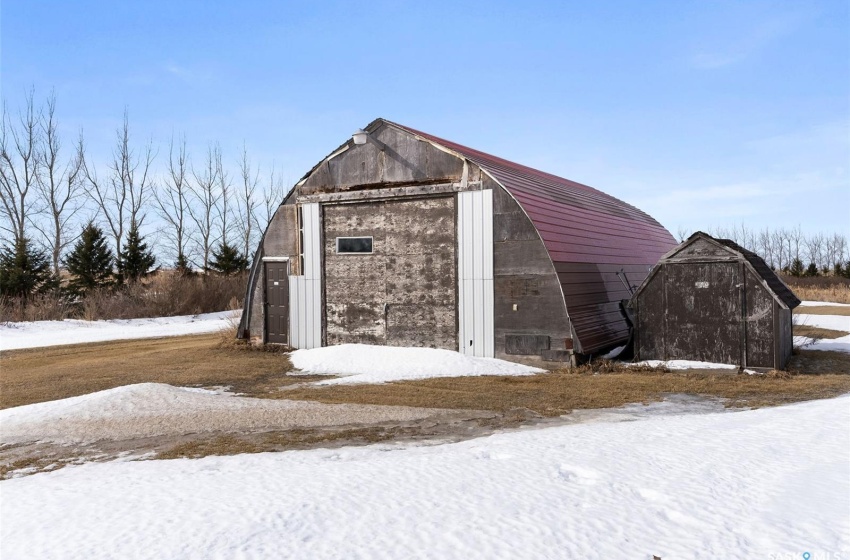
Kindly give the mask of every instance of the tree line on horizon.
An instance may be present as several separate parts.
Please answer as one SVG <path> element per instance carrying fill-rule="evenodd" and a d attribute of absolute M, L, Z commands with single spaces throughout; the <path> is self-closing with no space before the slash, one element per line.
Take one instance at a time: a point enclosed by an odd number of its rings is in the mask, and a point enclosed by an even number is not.
<path fill-rule="evenodd" d="M 77 298 L 96 288 L 134 284 L 164 265 L 182 275 L 233 274 L 247 269 L 250 252 L 284 196 L 284 184 L 273 168 L 265 181 L 243 146 L 237 165 L 238 173 L 230 172 L 219 143 L 213 142 L 196 161 L 189 154 L 185 136 L 170 140 L 166 153 L 161 158 L 152 140 L 139 145 L 132 139 L 128 111 L 124 112 L 122 125 L 117 128 L 111 156 L 103 166 L 89 158 L 82 130 L 69 147 L 60 134 L 54 93 L 38 104 L 31 89 L 20 109 L 14 114 L 3 104 L 0 126 L 0 296 L 27 299 L 30 295 L 63 289 Z"/>
<path fill-rule="evenodd" d="M 742 224 L 728 227 L 711 227 L 705 232 L 716 238 L 729 239 L 746 249 L 759 255 L 775 271 L 794 277 L 803 277 L 832 276 L 850 278 L 850 245 L 845 235 L 837 232 L 830 234 L 821 233 L 809 234 L 804 233 L 800 225 L 790 228 L 765 228 L 758 230 Z M 686 228 L 679 228 L 677 235 L 680 242 L 689 237 Z"/>

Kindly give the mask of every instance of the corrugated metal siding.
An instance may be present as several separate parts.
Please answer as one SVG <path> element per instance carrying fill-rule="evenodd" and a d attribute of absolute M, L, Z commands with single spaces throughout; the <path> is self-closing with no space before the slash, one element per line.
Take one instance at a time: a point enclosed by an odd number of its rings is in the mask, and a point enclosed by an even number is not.
<path fill-rule="evenodd" d="M 495 339 L 494 324 L 493 247 L 493 194 L 491 190 L 458 192 L 458 290 L 459 351 L 466 355 L 482 357 L 494 357 L 494 345 Z"/>
<path fill-rule="evenodd" d="M 400 125 L 389 123 L 463 155 L 488 172 L 515 197 L 535 225 L 557 270 L 576 337 L 576 346 L 581 352 L 589 353 L 626 340 L 629 332 L 619 311 L 619 300 L 629 297 L 616 275 L 616 271 L 625 268 L 631 283 L 637 285 L 643 281 L 649 269 L 668 251 L 676 245 L 675 239 L 666 229 L 646 213 L 596 189 L 518 164 Z"/>
<path fill-rule="evenodd" d="M 321 347 L 321 264 L 320 212 L 319 203 L 301 204 L 303 232 L 303 243 L 304 265 L 303 275 L 289 277 L 290 297 L 290 345 L 295 348 L 311 349 Z"/>

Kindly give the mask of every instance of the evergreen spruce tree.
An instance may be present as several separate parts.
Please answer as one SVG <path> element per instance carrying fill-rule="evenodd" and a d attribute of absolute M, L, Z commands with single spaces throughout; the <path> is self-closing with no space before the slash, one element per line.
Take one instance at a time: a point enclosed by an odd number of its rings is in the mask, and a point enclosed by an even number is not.
<path fill-rule="evenodd" d="M 64 261 L 65 266 L 73 277 L 69 284 L 71 291 L 83 296 L 90 291 L 99 287 L 113 285 L 113 254 L 101 229 L 90 222 L 84 229 L 73 249 L 67 256 Z"/>
<path fill-rule="evenodd" d="M 25 237 L 21 237 L 14 245 L 2 248 L 0 252 L 0 295 L 7 297 L 19 297 L 25 300 L 38 293 L 42 293 L 54 287 L 54 279 L 47 254 L 32 246 L 32 242 Z"/>
<path fill-rule="evenodd" d="M 810 277 L 814 277 L 818 276 L 819 273 L 817 265 L 814 263 L 810 263 L 806 269 L 805 274 L 805 276 Z"/>
<path fill-rule="evenodd" d="M 222 242 L 218 248 L 213 250 L 213 255 L 210 264 L 210 269 L 225 275 L 231 275 L 243 271 L 247 268 L 248 264 L 247 258 L 239 252 L 237 248 L 228 244 L 227 242 Z"/>
<path fill-rule="evenodd" d="M 128 233 L 126 241 L 122 250 L 117 259 L 117 268 L 122 281 L 136 282 L 141 278 L 151 273 L 156 261 L 155 257 L 144 242 L 144 238 L 140 235 L 136 224 L 132 223 Z"/>
<path fill-rule="evenodd" d="M 790 267 L 789 272 L 791 276 L 799 277 L 803 275 L 804 271 L 804 267 L 801 260 L 799 258 L 795 258 L 791 266 Z"/>
<path fill-rule="evenodd" d="M 192 276 L 193 271 L 187 258 L 184 254 L 180 253 L 178 256 L 174 266 L 176 274 L 181 277 L 185 277 Z"/>

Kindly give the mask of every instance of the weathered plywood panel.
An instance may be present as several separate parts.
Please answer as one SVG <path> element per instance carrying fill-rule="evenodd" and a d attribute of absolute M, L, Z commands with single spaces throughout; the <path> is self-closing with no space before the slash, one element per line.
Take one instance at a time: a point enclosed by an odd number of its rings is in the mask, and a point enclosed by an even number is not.
<path fill-rule="evenodd" d="M 340 192 L 356 188 L 375 187 L 422 182 L 459 181 L 463 171 L 463 160 L 411 135 L 389 126 L 382 126 L 370 133 L 370 140 L 364 145 L 349 144 L 348 148 L 319 165 L 300 187 L 300 194 L 307 195 L 322 192 Z"/>
<path fill-rule="evenodd" d="M 664 270 L 663 268 L 648 281 L 639 294 L 639 297 L 633 300 L 636 319 L 635 356 L 640 360 L 664 359 L 665 355 L 664 347 L 665 343 L 664 328 L 665 303 L 664 298 Z"/>
<path fill-rule="evenodd" d="M 327 344 L 354 342 L 403 346 L 424 346 L 454 349 L 457 343 L 456 304 L 456 246 L 453 197 L 393 200 L 324 206 L 324 250 L 326 317 Z M 373 239 L 373 254 L 336 254 L 335 237 L 350 237 L 370 235 Z"/>
<path fill-rule="evenodd" d="M 288 257 L 292 258 L 298 254 L 297 242 L 298 236 L 297 209 L 296 205 L 284 205 L 279 207 L 270 223 L 263 239 L 263 249 L 265 257 Z"/>
<path fill-rule="evenodd" d="M 746 270 L 746 321 L 747 367 L 761 367 L 770 368 L 774 367 L 774 347 L 773 340 L 774 336 L 773 297 L 754 274 L 750 270 Z"/>
<path fill-rule="evenodd" d="M 680 259 L 711 258 L 738 258 L 734 252 L 703 239 L 698 239 L 687 245 L 670 257 L 671 260 Z"/>
<path fill-rule="evenodd" d="M 670 263 L 665 265 L 666 283 L 666 354 L 665 359 L 686 359 L 719 363 L 738 364 L 741 359 L 741 308 L 739 263 L 712 262 L 708 263 Z"/>

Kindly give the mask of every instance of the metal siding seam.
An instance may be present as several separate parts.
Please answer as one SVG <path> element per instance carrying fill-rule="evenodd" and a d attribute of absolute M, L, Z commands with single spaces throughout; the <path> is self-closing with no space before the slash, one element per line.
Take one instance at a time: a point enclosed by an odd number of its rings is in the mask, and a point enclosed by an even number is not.
<path fill-rule="evenodd" d="M 305 279 L 305 299 L 307 303 L 307 311 L 305 319 L 305 348 L 309 349 L 314 348 L 313 332 L 314 326 L 314 307 L 313 303 L 314 283 L 313 279 Z"/>
<path fill-rule="evenodd" d="M 483 199 L 481 191 L 475 191 L 471 193 L 473 200 L 473 250 L 474 254 L 473 265 L 473 328 L 474 334 L 473 355 L 477 357 L 483 356 L 484 350 L 484 334 L 483 330 L 484 314 L 483 271 L 483 241 L 482 237 L 483 217 Z"/>
<path fill-rule="evenodd" d="M 484 348 L 483 357 L 495 357 L 494 346 L 495 341 L 494 322 L 494 279 L 483 279 L 484 299 L 484 319 L 483 332 Z"/>
<path fill-rule="evenodd" d="M 462 218 L 463 244 L 464 252 L 463 267 L 461 272 L 463 293 L 463 312 L 464 328 L 463 351 L 464 355 L 474 355 L 474 342 L 475 337 L 474 328 L 474 315 L 475 311 L 474 302 L 474 282 L 473 277 L 475 252 L 474 247 L 474 231 L 473 227 L 474 207 L 474 192 L 465 192 L 460 194 L 464 199 Z M 474 341 L 471 346 L 470 341 Z"/>
<path fill-rule="evenodd" d="M 289 312 L 290 330 L 289 330 L 291 339 L 289 344 L 294 348 L 299 348 L 299 341 L 297 328 L 298 322 L 298 295 L 297 276 L 293 276 L 289 278 L 290 298 L 290 308 Z"/>
<path fill-rule="evenodd" d="M 458 253 L 457 258 L 457 264 L 458 299 L 457 303 L 458 307 L 458 351 L 465 354 L 466 339 L 465 318 L 464 314 L 465 308 L 464 302 L 465 298 L 463 269 L 463 265 L 465 257 L 465 250 L 464 227 L 463 215 L 465 203 L 465 197 L 463 191 L 457 195 L 457 249 Z"/>
<path fill-rule="evenodd" d="M 299 332 L 300 348 L 306 348 L 306 317 L 308 312 L 307 305 L 305 285 L 305 279 L 302 275 L 299 279 L 299 326 L 298 324 Z"/>
<path fill-rule="evenodd" d="M 493 190 L 486 190 L 482 193 L 483 203 L 483 217 L 482 246 L 484 259 L 483 268 L 484 277 L 482 282 L 484 291 L 484 323 L 483 327 L 484 357 L 495 357 L 494 346 L 495 341 L 494 320 L 494 291 L 493 268 Z"/>

